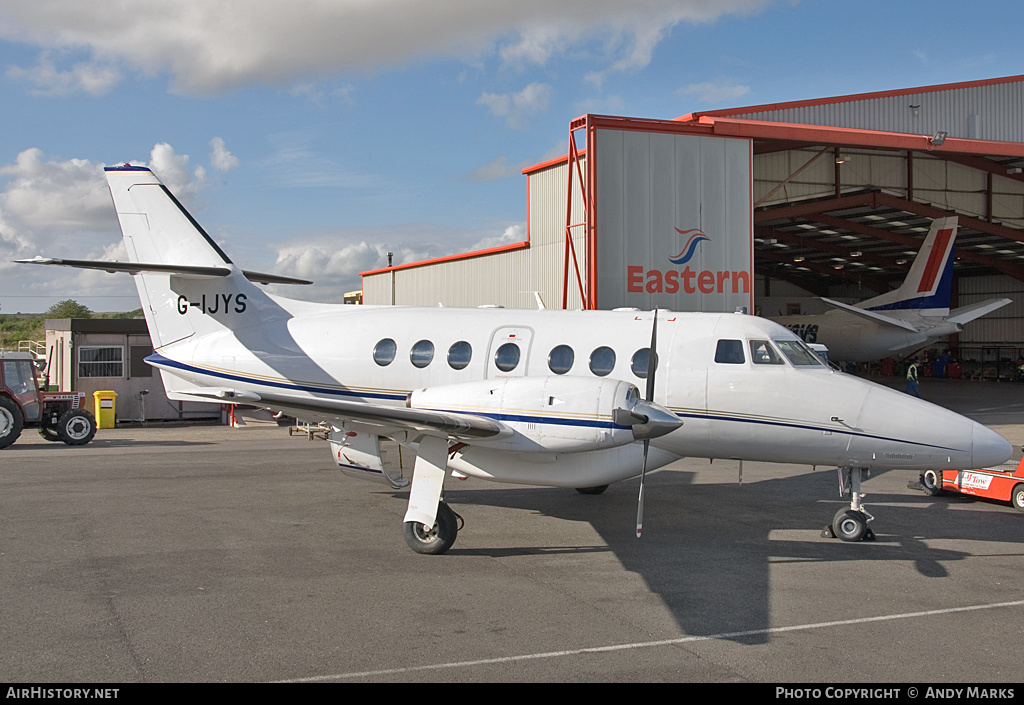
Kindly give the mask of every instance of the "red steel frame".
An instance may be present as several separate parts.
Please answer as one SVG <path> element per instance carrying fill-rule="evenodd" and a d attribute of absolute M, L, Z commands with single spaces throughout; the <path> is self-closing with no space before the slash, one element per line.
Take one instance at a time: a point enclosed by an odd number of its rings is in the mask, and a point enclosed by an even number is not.
<path fill-rule="evenodd" d="M 589 125 L 588 116 L 583 116 L 571 122 L 569 136 L 567 187 L 566 206 L 562 309 L 568 308 L 569 278 L 569 268 L 570 256 L 573 263 L 583 309 L 596 309 L 596 279 L 593 265 L 595 261 L 593 203 L 593 147 L 592 142 L 593 128 Z M 579 261 L 572 238 L 572 229 L 581 226 L 585 228 L 586 238 L 588 273 L 587 287 L 585 291 L 582 280 Z M 577 223 L 572 223 L 572 203 L 574 174 L 578 181 L 583 201 L 584 221 Z M 587 178 L 583 177 L 580 160 L 580 152 L 577 147 L 576 132 L 581 129 L 585 129 L 586 154 Z"/>

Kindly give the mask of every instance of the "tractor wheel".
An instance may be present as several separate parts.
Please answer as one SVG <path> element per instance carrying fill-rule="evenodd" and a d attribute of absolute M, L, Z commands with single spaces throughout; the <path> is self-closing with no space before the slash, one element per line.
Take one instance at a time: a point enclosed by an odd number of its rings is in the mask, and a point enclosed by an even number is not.
<path fill-rule="evenodd" d="M 72 409 L 63 414 L 59 419 L 56 429 L 59 439 L 68 445 L 83 445 L 89 443 L 95 435 L 96 429 L 96 421 L 91 413 L 83 409 Z"/>
<path fill-rule="evenodd" d="M 15 442 L 20 435 L 23 428 L 24 421 L 20 407 L 12 400 L 6 397 L 0 396 L 0 448 L 5 448 Z"/>

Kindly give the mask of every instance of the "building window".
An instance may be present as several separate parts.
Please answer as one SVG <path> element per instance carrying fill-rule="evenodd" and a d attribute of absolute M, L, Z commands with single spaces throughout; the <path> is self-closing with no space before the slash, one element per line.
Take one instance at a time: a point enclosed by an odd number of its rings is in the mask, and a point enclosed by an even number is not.
<path fill-rule="evenodd" d="M 78 348 L 79 362 L 79 369 L 78 374 L 79 378 L 94 378 L 107 377 L 124 378 L 123 350 L 123 346 L 82 346 Z"/>

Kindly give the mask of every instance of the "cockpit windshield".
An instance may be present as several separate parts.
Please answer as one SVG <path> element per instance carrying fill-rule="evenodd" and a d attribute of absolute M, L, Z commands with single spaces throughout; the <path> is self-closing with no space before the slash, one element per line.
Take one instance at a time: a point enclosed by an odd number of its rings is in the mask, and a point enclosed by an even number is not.
<path fill-rule="evenodd" d="M 801 341 L 797 340 L 775 340 L 774 342 L 793 366 L 821 366 L 824 364 L 820 357 L 816 354 Z"/>
<path fill-rule="evenodd" d="M 765 364 L 784 365 L 783 359 L 768 340 L 750 340 L 749 345 L 751 356 L 751 360 L 756 364 Z"/>

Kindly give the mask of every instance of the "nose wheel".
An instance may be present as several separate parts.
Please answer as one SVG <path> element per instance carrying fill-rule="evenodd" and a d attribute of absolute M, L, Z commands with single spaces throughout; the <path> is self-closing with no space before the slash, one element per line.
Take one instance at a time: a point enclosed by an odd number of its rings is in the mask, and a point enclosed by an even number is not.
<path fill-rule="evenodd" d="M 840 496 L 844 496 L 848 491 L 851 496 L 851 503 L 849 508 L 842 508 L 835 514 L 831 523 L 822 529 L 821 534 L 822 538 L 838 538 L 845 542 L 866 541 L 875 541 L 875 536 L 873 532 L 868 526 L 868 522 L 874 519 L 865 509 L 862 502 L 863 495 L 861 488 L 862 468 L 838 468 L 839 474 Z"/>

